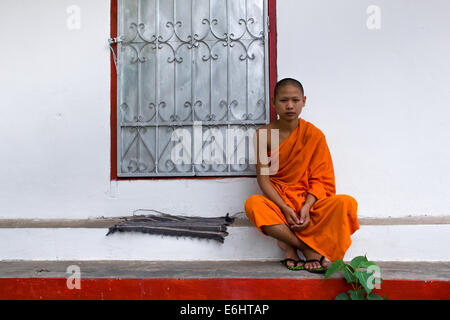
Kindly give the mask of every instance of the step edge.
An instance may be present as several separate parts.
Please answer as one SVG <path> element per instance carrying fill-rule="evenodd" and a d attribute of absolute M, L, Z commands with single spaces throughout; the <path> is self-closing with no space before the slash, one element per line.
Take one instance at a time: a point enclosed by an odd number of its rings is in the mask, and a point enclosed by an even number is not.
<path fill-rule="evenodd" d="M 108 228 L 120 222 L 124 218 L 118 217 L 114 217 L 110 218 L 99 218 L 77 219 L 0 219 L 0 229 L 3 228 Z M 395 218 L 391 217 L 385 218 L 359 218 L 359 225 L 431 225 L 450 224 L 450 216 L 417 216 L 415 217 L 405 217 Z M 228 227 L 251 227 L 254 225 L 246 218 L 236 218 L 235 222 Z"/>

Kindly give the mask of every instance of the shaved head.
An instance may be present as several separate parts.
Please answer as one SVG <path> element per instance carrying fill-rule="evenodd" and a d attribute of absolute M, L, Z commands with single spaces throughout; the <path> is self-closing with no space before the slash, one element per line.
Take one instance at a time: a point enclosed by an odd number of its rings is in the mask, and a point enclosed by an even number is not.
<path fill-rule="evenodd" d="M 290 78 L 285 78 L 279 81 L 278 81 L 274 89 L 274 98 L 276 98 L 279 90 L 280 88 L 285 86 L 290 85 L 294 86 L 300 89 L 302 93 L 303 96 L 304 94 L 304 90 L 302 84 L 298 81 L 294 79 Z"/>

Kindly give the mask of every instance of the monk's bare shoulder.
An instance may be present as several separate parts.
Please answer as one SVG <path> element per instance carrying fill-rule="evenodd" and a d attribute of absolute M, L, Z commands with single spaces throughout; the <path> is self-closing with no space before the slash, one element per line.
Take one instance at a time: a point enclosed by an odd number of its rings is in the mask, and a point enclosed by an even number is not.
<path fill-rule="evenodd" d="M 274 127 L 273 122 L 266 124 L 262 126 L 256 130 L 256 134 L 259 135 L 260 131 L 264 130 L 268 131 L 266 132 L 267 136 L 267 151 L 270 151 L 271 149 L 271 130 L 275 128 Z"/>

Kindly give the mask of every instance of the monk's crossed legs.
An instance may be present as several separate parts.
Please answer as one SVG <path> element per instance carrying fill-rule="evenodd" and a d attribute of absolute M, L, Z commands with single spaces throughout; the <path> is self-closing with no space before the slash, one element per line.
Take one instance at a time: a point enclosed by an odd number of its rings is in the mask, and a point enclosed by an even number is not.
<path fill-rule="evenodd" d="M 298 238 L 296 234 L 290 229 L 279 208 L 275 203 L 264 196 L 260 195 L 253 195 L 246 200 L 245 209 L 248 219 L 265 234 L 270 236 L 278 240 L 278 244 L 285 253 L 287 258 L 298 260 L 297 249 L 302 251 L 307 260 L 320 259 L 321 255 L 314 250 Z M 316 202 L 312 209 L 316 217 L 321 217 L 321 219 L 333 219 L 333 223 L 326 224 L 342 225 L 353 230 L 350 234 L 359 228 L 356 214 L 357 206 L 357 202 L 353 197 L 346 195 L 333 195 L 335 196 L 325 198 Z M 304 267 L 307 269 L 320 267 L 320 263 L 309 263 Z M 327 261 L 323 261 L 323 267 L 329 265 Z"/>

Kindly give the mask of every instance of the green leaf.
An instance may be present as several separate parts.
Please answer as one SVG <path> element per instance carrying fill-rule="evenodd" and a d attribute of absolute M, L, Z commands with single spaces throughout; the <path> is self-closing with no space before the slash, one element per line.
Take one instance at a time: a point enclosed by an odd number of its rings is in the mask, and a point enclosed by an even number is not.
<path fill-rule="evenodd" d="M 370 266 L 377 266 L 376 263 L 372 262 L 373 261 L 368 261 L 366 256 L 357 256 L 359 257 L 355 257 L 350 263 L 350 264 L 355 270 L 359 271 L 359 269 L 363 268 L 367 268 Z"/>
<path fill-rule="evenodd" d="M 372 273 L 362 272 L 357 271 L 356 273 L 355 271 L 355 276 L 358 278 L 359 282 L 364 288 L 368 295 L 369 294 L 370 294 L 372 290 L 372 289 L 368 287 L 372 284 L 373 277 Z"/>
<path fill-rule="evenodd" d="M 337 297 L 336 295 L 335 300 L 350 300 L 349 296 L 344 292 L 342 293 L 340 293 Z"/>
<path fill-rule="evenodd" d="M 376 294 L 372 293 L 371 293 L 367 295 L 367 299 L 370 300 L 382 300 L 384 299 L 380 296 Z"/>
<path fill-rule="evenodd" d="M 343 270 L 345 266 L 345 263 L 342 261 L 344 260 L 337 260 L 331 264 L 328 268 L 327 272 L 325 273 L 324 280 L 325 280 L 331 276 L 333 274 L 339 272 Z"/>
<path fill-rule="evenodd" d="M 362 264 L 367 264 L 369 262 L 366 257 L 367 256 L 356 256 L 350 263 L 350 264 L 354 270 L 358 270 L 361 266 L 362 268 Z"/>
<path fill-rule="evenodd" d="M 352 290 L 349 291 L 350 295 L 350 299 L 353 300 L 364 300 L 364 289 L 354 291 Z"/>
<path fill-rule="evenodd" d="M 348 284 L 349 283 L 357 283 L 358 279 L 351 273 L 354 272 L 354 271 L 351 266 L 347 265 L 346 265 L 344 269 L 344 276 Z"/>

